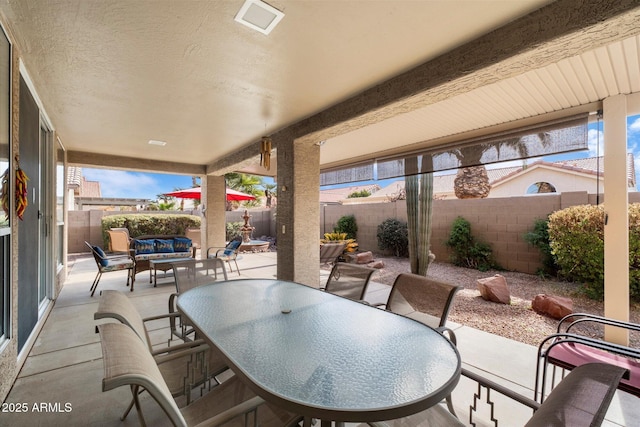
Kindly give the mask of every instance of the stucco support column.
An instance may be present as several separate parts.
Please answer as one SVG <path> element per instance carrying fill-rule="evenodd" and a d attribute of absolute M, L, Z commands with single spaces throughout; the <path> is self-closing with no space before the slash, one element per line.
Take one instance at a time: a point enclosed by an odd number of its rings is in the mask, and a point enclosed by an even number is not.
<path fill-rule="evenodd" d="M 623 94 L 604 99 L 603 105 L 604 133 L 605 148 L 604 153 L 604 172 L 605 216 L 604 239 L 604 316 L 624 321 L 629 321 L 629 253 L 627 171 L 627 134 L 626 130 L 627 110 L 626 98 Z M 629 343 L 628 331 L 606 326 L 605 331 L 605 340 L 625 345 Z"/>
<path fill-rule="evenodd" d="M 319 163 L 320 157 L 319 146 L 307 141 L 296 141 L 292 140 L 278 140 L 277 158 L 278 195 L 276 221 L 277 245 L 277 279 L 294 281 L 315 287 L 319 287 L 319 242 L 318 237 L 320 209 L 319 204 Z"/>
<path fill-rule="evenodd" d="M 201 201 L 204 215 L 203 222 L 201 254 L 202 259 L 206 257 L 206 251 L 208 247 L 225 247 L 226 221 L 226 184 L 224 176 L 213 176 L 207 175 L 201 181 Z"/>

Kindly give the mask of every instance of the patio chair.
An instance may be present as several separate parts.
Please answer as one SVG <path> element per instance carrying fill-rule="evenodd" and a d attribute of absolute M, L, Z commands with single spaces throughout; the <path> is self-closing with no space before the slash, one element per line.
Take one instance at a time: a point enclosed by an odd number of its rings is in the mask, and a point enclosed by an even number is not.
<path fill-rule="evenodd" d="M 536 371 L 535 398 L 543 403 L 547 381 L 547 374 L 549 365 L 553 365 L 550 383 L 552 388 L 554 384 L 556 367 L 562 369 L 563 373 L 567 370 L 571 370 L 586 363 L 595 362 L 602 362 L 617 365 L 629 370 L 631 374 L 629 379 L 623 379 L 620 383 L 618 388 L 640 398 L 640 349 L 619 345 L 580 334 L 580 326 L 589 323 L 612 326 L 622 328 L 632 332 L 640 332 L 640 324 L 631 323 L 595 315 L 583 313 L 573 313 L 566 316 L 559 321 L 557 332 L 545 338 L 539 345 Z"/>
<path fill-rule="evenodd" d="M 216 247 L 209 247 L 207 250 L 207 258 L 217 258 L 222 260 L 226 262 L 229 266 L 230 271 L 233 272 L 231 261 L 235 263 L 237 273 L 240 275 L 239 268 L 237 262 L 238 254 L 238 250 L 242 243 L 242 240 L 238 239 L 234 239 L 229 242 L 226 247 L 222 248 Z"/>
<path fill-rule="evenodd" d="M 97 266 L 98 272 L 90 288 L 91 296 L 93 296 L 103 273 L 126 270 L 128 270 L 127 281 L 126 285 L 133 291 L 133 286 L 135 279 L 135 260 L 131 257 L 127 255 L 107 256 L 101 247 L 92 245 L 88 242 L 84 242 L 91 251 Z"/>
<path fill-rule="evenodd" d="M 185 231 L 185 237 L 191 239 L 193 248 L 197 249 L 195 250 L 201 249 L 201 229 L 199 228 L 187 228 Z"/>
<path fill-rule="evenodd" d="M 143 389 L 147 391 L 174 426 L 193 426 L 202 424 L 213 427 L 222 425 L 229 426 L 247 426 L 249 419 L 253 418 L 254 424 L 266 427 L 295 426 L 301 418 L 268 403 L 254 394 L 235 376 L 227 380 L 193 403 L 179 409 L 156 364 L 144 345 L 131 329 L 123 325 L 112 323 L 97 326 L 100 334 L 103 358 L 104 376 L 102 383 L 102 391 L 108 391 L 127 384 L 130 388 L 140 423 L 143 427 L 145 423 L 138 394 Z"/>
<path fill-rule="evenodd" d="M 335 242 L 337 243 L 325 243 L 320 246 L 320 265 L 332 265 L 338 262 L 338 258 L 342 255 L 346 247 L 346 243 Z"/>
<path fill-rule="evenodd" d="M 123 231 L 127 229 L 111 229 L 106 231 L 109 237 L 110 247 L 110 251 L 114 253 L 124 253 L 129 254 L 130 248 L 130 240 L 128 231 Z"/>
<path fill-rule="evenodd" d="M 535 411 L 533 415 L 524 426 L 527 427 L 554 426 L 585 426 L 596 427 L 601 425 L 621 378 L 628 375 L 628 371 L 620 367 L 602 363 L 591 363 L 580 366 L 573 371 L 557 386 L 542 405 L 537 402 L 496 383 L 463 368 L 461 374 L 475 381 L 481 386 L 489 390 L 493 390 L 519 403 L 529 407 Z M 425 411 L 408 417 L 391 421 L 368 423 L 371 427 L 402 427 L 407 426 L 418 427 L 463 426 L 467 426 L 439 403 Z M 492 419 L 497 427 L 497 419 Z M 494 414 L 493 409 L 491 413 L 492 418 Z"/>
<path fill-rule="evenodd" d="M 462 287 L 415 274 L 407 273 L 401 273 L 396 277 L 387 301 L 384 305 L 387 310 L 416 320 L 442 332 L 446 331 L 450 335 L 450 339 L 455 343 L 455 334 L 445 326 L 452 303 L 455 295 Z"/>
<path fill-rule="evenodd" d="M 334 264 L 325 286 L 320 289 L 330 293 L 354 300 L 363 301 L 371 276 L 377 270 L 360 265 L 348 263 L 339 262 Z"/>
<path fill-rule="evenodd" d="M 176 298 L 181 294 L 193 288 L 214 282 L 218 279 L 218 269 L 220 269 L 224 280 L 228 280 L 226 268 L 222 259 L 218 258 L 208 258 L 206 259 L 182 261 L 178 263 L 171 263 L 175 280 L 176 292 L 171 294 L 169 298 L 169 307 L 171 330 L 172 335 L 184 340 L 188 339 L 188 335 L 192 333 L 193 329 L 188 329 L 188 325 L 180 316 L 176 317 L 172 314 L 178 312 L 176 305 Z"/>
<path fill-rule="evenodd" d="M 209 380 L 216 380 L 215 376 L 227 370 L 227 365 L 216 351 L 208 347 L 203 340 L 193 340 L 185 342 L 164 347 L 154 346 L 149 335 L 148 323 L 156 321 L 152 328 L 158 329 L 157 321 L 178 317 L 180 313 L 166 314 L 143 318 L 127 296 L 120 292 L 111 290 L 106 290 L 101 293 L 98 309 L 94 314 L 94 320 L 109 319 L 116 320 L 132 329 L 138 337 L 146 346 L 147 350 L 156 361 L 173 396 L 185 396 L 187 403 L 191 401 L 191 389 L 197 386 L 210 385 Z M 126 417 L 132 406 L 130 405 L 122 419 Z"/>

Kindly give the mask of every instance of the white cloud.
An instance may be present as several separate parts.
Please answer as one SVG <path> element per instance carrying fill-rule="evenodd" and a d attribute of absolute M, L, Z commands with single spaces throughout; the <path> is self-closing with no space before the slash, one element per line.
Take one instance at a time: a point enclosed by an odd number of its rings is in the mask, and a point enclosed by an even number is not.
<path fill-rule="evenodd" d="M 99 181 L 101 190 L 102 197 L 135 198 L 155 199 L 157 194 L 163 191 L 158 180 L 148 174 L 115 170 L 97 169 L 83 169 L 82 172 L 84 177 L 88 180 L 93 181 Z"/>
<path fill-rule="evenodd" d="M 631 134 L 640 132 L 640 117 L 638 117 L 629 125 L 628 130 L 628 132 Z"/>
<path fill-rule="evenodd" d="M 596 129 L 588 129 L 588 142 L 589 156 L 593 157 L 600 156 L 604 155 L 604 136 L 603 132 Z M 598 144 L 599 146 L 599 153 L 598 150 Z"/>

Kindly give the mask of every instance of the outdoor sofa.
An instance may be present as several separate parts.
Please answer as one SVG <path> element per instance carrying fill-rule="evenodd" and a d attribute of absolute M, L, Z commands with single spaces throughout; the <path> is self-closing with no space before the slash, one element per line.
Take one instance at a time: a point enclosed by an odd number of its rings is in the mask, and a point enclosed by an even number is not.
<path fill-rule="evenodd" d="M 135 268 L 134 275 L 143 271 L 150 270 L 150 261 L 161 259 L 194 258 L 196 249 L 193 245 L 191 239 L 184 236 L 176 235 L 142 235 L 131 240 L 130 245 L 130 251 L 134 254 L 135 262 Z"/>

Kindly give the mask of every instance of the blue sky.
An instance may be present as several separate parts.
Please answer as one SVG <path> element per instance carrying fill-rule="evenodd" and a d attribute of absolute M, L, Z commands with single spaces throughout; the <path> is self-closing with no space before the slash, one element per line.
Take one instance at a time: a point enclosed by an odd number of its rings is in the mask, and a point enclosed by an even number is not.
<path fill-rule="evenodd" d="M 157 195 L 193 186 L 191 176 L 164 174 L 158 174 L 102 169 L 83 168 L 83 174 L 87 180 L 100 182 L 102 196 L 112 198 L 138 198 L 155 200 Z M 598 134 L 600 142 L 600 155 L 604 153 L 603 147 L 604 143 L 602 132 L 597 129 L 597 123 L 591 123 L 589 127 L 589 151 L 562 154 L 545 157 L 545 160 L 553 161 L 577 158 L 593 157 L 597 156 Z M 640 115 L 628 118 L 628 150 L 634 153 L 637 175 L 637 181 L 640 182 Z M 491 167 L 505 167 L 512 164 L 521 165 L 520 161 L 497 164 Z M 382 188 L 397 179 L 392 179 L 377 182 Z M 265 178 L 265 182 L 274 182 L 269 178 Z M 353 183 L 344 185 L 357 185 Z"/>

